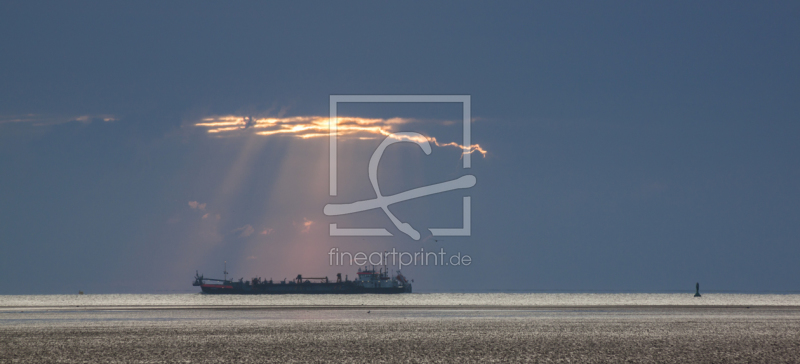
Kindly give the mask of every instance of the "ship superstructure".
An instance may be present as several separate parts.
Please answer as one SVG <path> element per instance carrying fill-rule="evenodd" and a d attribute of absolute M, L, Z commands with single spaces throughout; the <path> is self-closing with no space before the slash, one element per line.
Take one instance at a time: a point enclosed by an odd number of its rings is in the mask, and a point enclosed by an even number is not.
<path fill-rule="evenodd" d="M 351 281 L 346 275 L 344 280 L 339 272 L 335 281 L 331 281 L 326 277 L 305 277 L 298 275 L 295 279 L 276 282 L 255 277 L 249 280 L 241 278 L 237 281 L 227 279 L 227 269 L 224 279 L 206 278 L 196 272 L 195 280 L 192 286 L 200 286 L 203 293 L 212 294 L 354 294 L 375 293 L 379 294 L 412 293 L 412 284 L 399 272 L 391 277 L 386 267 L 377 268 L 373 267 L 369 268 L 359 268 L 356 279 Z"/>

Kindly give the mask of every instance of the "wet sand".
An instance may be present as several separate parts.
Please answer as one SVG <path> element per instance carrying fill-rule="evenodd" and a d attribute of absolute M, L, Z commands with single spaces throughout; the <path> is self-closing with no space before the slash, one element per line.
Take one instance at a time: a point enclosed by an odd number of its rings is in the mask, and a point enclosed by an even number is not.
<path fill-rule="evenodd" d="M 176 362 L 224 363 L 229 362 L 545 362 L 653 362 L 676 363 L 701 362 L 735 363 L 740 362 L 788 363 L 800 361 L 800 307 L 729 307 L 725 308 L 659 307 L 638 308 L 634 307 L 505 309 L 481 307 L 436 309 L 375 307 L 346 309 L 294 308 L 290 309 L 192 308 L 151 310 L 65 308 L 0 312 L 0 363 L 92 363 L 125 362 L 149 363 Z"/>

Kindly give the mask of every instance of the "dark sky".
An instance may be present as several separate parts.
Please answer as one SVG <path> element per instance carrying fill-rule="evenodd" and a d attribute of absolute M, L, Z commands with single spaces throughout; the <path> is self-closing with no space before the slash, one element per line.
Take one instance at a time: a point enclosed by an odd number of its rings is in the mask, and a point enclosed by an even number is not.
<path fill-rule="evenodd" d="M 0 294 L 103 292 L 193 292 L 190 283 L 196 269 L 211 277 L 221 275 L 223 260 L 234 278 L 355 275 L 356 267 L 329 267 L 328 252 L 333 246 L 347 251 L 437 250 L 471 255 L 471 266 L 407 267 L 417 291 L 692 291 L 697 280 L 707 291 L 800 292 L 800 101 L 800 5 L 796 2 L 503 2 L 360 2 L 188 2 L 2 2 L 0 11 Z M 327 117 L 330 94 L 434 94 L 471 95 L 472 141 L 487 151 L 485 157 L 473 152 L 471 170 L 462 170 L 458 148 L 436 146 L 428 157 L 415 145 L 388 148 L 378 175 L 387 194 L 472 174 L 472 236 L 414 241 L 399 232 L 379 210 L 340 220 L 322 214 L 323 205 L 373 198 L 365 167 L 380 138 L 340 140 L 340 195 L 328 197 L 328 138 L 287 134 L 257 135 L 252 128 L 216 134 L 196 125 L 204 119 L 230 115 L 262 118 Z M 420 132 L 443 142 L 460 142 L 460 108 L 453 104 L 359 105 L 342 105 L 341 116 L 414 119 L 391 130 Z M 462 190 L 398 204 L 391 211 L 421 230 L 460 224 Z M 384 227 L 396 233 L 390 238 L 329 237 L 328 223 Z"/>

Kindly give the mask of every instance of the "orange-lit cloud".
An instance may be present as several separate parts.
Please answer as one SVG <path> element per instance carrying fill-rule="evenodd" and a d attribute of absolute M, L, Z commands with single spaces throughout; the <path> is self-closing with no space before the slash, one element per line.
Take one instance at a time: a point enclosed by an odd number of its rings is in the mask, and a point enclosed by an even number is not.
<path fill-rule="evenodd" d="M 301 233 L 306 233 L 310 232 L 311 229 L 314 223 L 314 222 L 305 218 L 302 224 L 299 224 L 295 223 L 296 226 L 299 225 L 301 229 Z"/>
<path fill-rule="evenodd" d="M 264 136 L 283 135 L 292 136 L 304 139 L 330 136 L 329 117 L 313 116 L 277 117 L 256 118 L 241 116 L 229 115 L 208 117 L 194 124 L 193 126 L 207 128 L 207 133 L 221 135 L 249 130 L 258 135 Z M 378 118 L 337 117 L 336 130 L 337 137 L 364 139 L 372 139 L 392 136 L 400 125 L 419 121 L 415 119 L 397 118 L 384 119 Z M 464 146 L 454 142 L 442 143 L 429 136 L 428 141 L 440 147 L 454 147 L 462 149 L 463 153 L 469 153 L 478 152 L 485 156 L 487 152 L 477 144 Z"/>
<path fill-rule="evenodd" d="M 211 218 L 211 221 L 216 220 L 221 220 L 221 215 L 217 213 L 212 215 L 212 212 L 206 211 L 207 203 L 201 203 L 197 201 L 188 201 L 188 205 L 191 209 L 200 211 L 200 213 L 204 213 L 201 218 L 204 220 Z"/>

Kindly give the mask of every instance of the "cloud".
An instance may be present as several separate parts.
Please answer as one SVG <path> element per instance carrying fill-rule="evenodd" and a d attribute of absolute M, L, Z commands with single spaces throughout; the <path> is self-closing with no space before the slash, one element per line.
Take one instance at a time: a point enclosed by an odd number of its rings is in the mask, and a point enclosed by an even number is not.
<path fill-rule="evenodd" d="M 243 238 L 249 237 L 251 235 L 255 232 L 255 229 L 250 225 L 248 224 L 241 227 L 235 229 L 231 231 L 231 233 L 236 234 L 238 237 Z"/>
<path fill-rule="evenodd" d="M 193 209 L 205 210 L 206 204 L 207 203 L 200 203 L 196 201 L 190 201 L 189 200 L 188 205 Z M 207 214 L 202 217 L 205 218 L 206 218 L 208 214 Z"/>
<path fill-rule="evenodd" d="M 299 231 L 302 233 L 307 233 L 311 230 L 314 223 L 314 222 L 305 218 L 302 220 L 304 220 L 302 224 L 299 224 L 295 223 L 295 226 L 299 226 L 301 230 Z"/>
<path fill-rule="evenodd" d="M 89 123 L 97 121 L 112 122 L 118 120 L 112 115 L 83 115 L 74 118 L 69 121 L 77 121 L 83 123 Z"/>
<path fill-rule="evenodd" d="M 268 235 L 274 232 L 274 229 L 270 228 L 267 228 L 260 232 L 261 235 Z"/>
<path fill-rule="evenodd" d="M 329 117 L 315 116 L 275 117 L 255 118 L 248 116 L 226 115 L 207 117 L 192 125 L 196 127 L 206 128 L 207 133 L 217 135 L 232 135 L 244 133 L 252 133 L 262 136 L 274 136 L 279 135 L 292 136 L 304 139 L 323 137 L 330 137 Z M 343 138 L 372 139 L 387 137 L 398 131 L 399 126 L 421 121 L 413 118 L 391 118 L 387 119 L 377 118 L 337 117 L 336 128 L 337 137 Z M 456 147 L 462 149 L 463 154 L 478 152 L 485 156 L 487 152 L 477 144 L 464 146 L 454 142 L 440 143 L 433 136 L 426 139 L 439 147 Z M 451 125 L 456 122 L 446 120 L 440 122 L 445 125 Z"/>
<path fill-rule="evenodd" d="M 90 114 L 74 116 L 61 116 L 53 115 L 31 114 L 25 114 L 21 115 L 12 115 L 0 116 L 0 124 L 13 123 L 26 123 L 35 126 L 43 126 L 54 125 L 72 122 L 78 122 L 86 124 L 94 122 L 110 122 L 117 121 L 119 117 L 108 114 Z"/>

